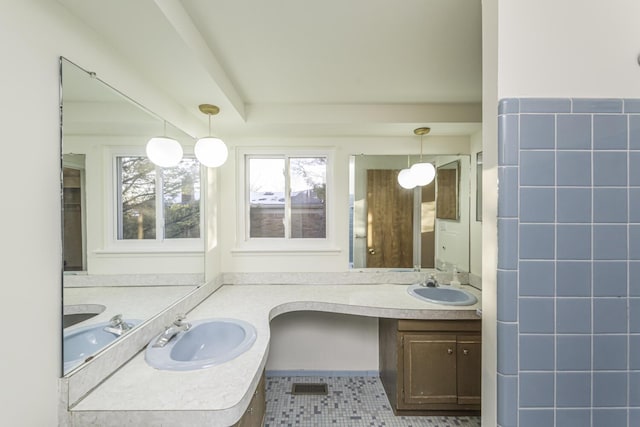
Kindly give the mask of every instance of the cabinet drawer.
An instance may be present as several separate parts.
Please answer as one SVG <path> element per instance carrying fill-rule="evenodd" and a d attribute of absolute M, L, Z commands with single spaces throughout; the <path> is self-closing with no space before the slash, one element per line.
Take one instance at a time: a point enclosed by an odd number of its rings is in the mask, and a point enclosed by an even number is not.
<path fill-rule="evenodd" d="M 438 332 L 481 332 L 481 320 L 426 320 L 404 319 L 397 321 L 397 325 L 398 331 L 408 332 L 413 331 L 420 332 L 424 331 L 425 332 L 431 331 Z"/>

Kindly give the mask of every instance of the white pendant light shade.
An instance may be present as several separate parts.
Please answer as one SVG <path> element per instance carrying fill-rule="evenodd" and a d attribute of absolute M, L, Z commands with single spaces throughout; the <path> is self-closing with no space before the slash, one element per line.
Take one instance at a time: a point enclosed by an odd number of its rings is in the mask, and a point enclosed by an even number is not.
<path fill-rule="evenodd" d="M 412 173 L 410 169 L 406 168 L 408 169 L 403 169 L 399 172 L 398 177 L 398 182 L 400 186 L 406 189 L 413 189 L 417 184 L 415 178 Z"/>
<path fill-rule="evenodd" d="M 146 153 L 149 160 L 158 166 L 167 168 L 177 166 L 183 158 L 183 150 L 179 142 L 172 138 L 161 136 L 163 137 L 154 137 L 149 140 L 146 146 Z"/>
<path fill-rule="evenodd" d="M 208 116 L 209 126 L 209 136 L 201 138 L 197 141 L 194 148 L 194 152 L 197 159 L 201 164 L 207 167 L 218 167 L 226 162 L 228 155 L 228 149 L 224 142 L 219 138 L 211 136 L 211 116 L 218 114 L 220 110 L 217 106 L 210 104 L 199 104 L 199 110 Z"/>
<path fill-rule="evenodd" d="M 434 166 L 430 163 L 417 163 L 412 165 L 410 169 L 412 175 L 418 186 L 422 186 L 426 185 L 430 183 L 434 180 L 436 171 Z"/>
<path fill-rule="evenodd" d="M 200 163 L 208 167 L 218 167 L 226 162 L 228 155 L 228 150 L 224 142 L 220 139 L 216 137 L 205 137 L 199 139 L 196 143 L 194 149 L 195 155 Z"/>

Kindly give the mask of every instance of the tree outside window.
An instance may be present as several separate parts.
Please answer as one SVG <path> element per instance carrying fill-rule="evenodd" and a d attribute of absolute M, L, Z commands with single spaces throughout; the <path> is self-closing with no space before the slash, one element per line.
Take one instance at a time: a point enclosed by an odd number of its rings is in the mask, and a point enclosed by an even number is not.
<path fill-rule="evenodd" d="M 184 158 L 180 164 L 173 168 L 159 168 L 149 161 L 147 157 L 139 156 L 116 157 L 116 163 L 118 182 L 118 240 L 154 240 L 177 239 L 196 239 L 201 237 L 200 214 L 200 165 L 194 158 Z"/>

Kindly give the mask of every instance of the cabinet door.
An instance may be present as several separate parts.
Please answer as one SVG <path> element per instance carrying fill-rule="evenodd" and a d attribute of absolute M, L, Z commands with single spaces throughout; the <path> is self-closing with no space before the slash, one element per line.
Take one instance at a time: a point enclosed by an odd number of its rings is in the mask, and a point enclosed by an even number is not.
<path fill-rule="evenodd" d="M 265 375 L 263 371 L 261 379 L 255 391 L 252 399 L 246 411 L 240 420 L 232 427 L 258 427 L 263 426 L 266 407 L 265 394 L 266 394 L 265 387 Z"/>
<path fill-rule="evenodd" d="M 447 334 L 403 334 L 403 374 L 404 388 L 403 399 L 406 404 L 457 403 L 456 383 L 456 336 Z"/>
<path fill-rule="evenodd" d="M 481 400 L 481 336 L 458 336 L 457 347 L 457 380 L 458 404 L 480 404 Z"/>

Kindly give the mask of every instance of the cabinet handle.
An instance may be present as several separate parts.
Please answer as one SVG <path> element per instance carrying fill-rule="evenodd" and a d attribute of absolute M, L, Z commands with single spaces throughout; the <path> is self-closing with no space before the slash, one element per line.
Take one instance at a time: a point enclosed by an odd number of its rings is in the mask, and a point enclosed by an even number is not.
<path fill-rule="evenodd" d="M 449 348 L 447 351 L 447 352 L 449 355 L 453 354 L 453 349 Z"/>
<path fill-rule="evenodd" d="M 253 413 L 253 407 L 251 407 L 248 409 L 248 413 L 251 414 Z"/>
<path fill-rule="evenodd" d="M 464 355 L 468 355 L 469 354 L 469 350 L 467 349 L 463 349 L 463 353 Z"/>
<path fill-rule="evenodd" d="M 376 253 L 375 249 L 371 248 L 369 248 L 368 251 L 370 255 L 375 255 Z"/>

